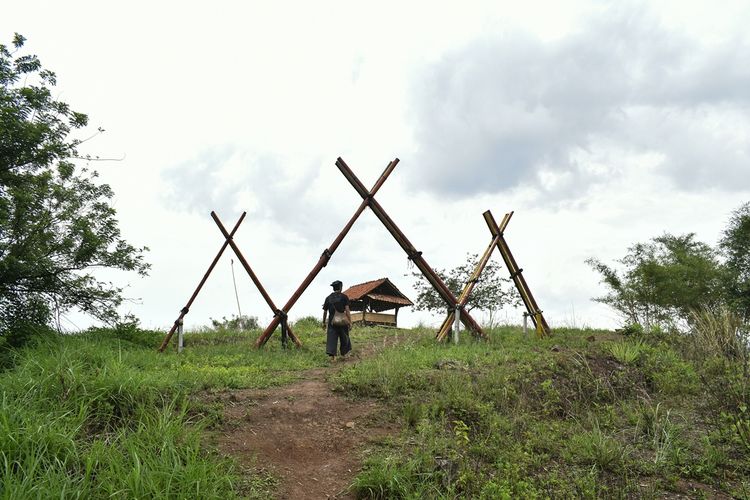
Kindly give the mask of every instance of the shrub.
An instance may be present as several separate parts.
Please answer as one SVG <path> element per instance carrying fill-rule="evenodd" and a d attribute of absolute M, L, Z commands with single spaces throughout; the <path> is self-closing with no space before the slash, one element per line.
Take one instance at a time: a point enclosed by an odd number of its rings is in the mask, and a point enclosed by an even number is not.
<path fill-rule="evenodd" d="M 706 309 L 694 313 L 694 326 L 692 330 L 693 355 L 701 371 L 701 380 L 709 397 L 708 403 L 714 410 L 721 409 L 721 419 L 736 437 L 746 453 L 750 453 L 750 382 L 750 330 L 737 314 L 725 307 L 713 311 Z"/>
<path fill-rule="evenodd" d="M 634 364 L 640 357 L 643 351 L 644 343 L 640 339 L 633 342 L 621 342 L 608 344 L 607 349 L 617 361 L 623 364 Z"/>
<path fill-rule="evenodd" d="M 594 465 L 603 470 L 617 471 L 621 468 L 627 455 L 627 449 L 616 439 L 604 433 L 597 422 L 592 430 L 574 436 L 570 445 L 570 450 L 576 459 L 581 463 L 587 465 Z"/>
<path fill-rule="evenodd" d="M 746 364 L 750 358 L 750 332 L 747 325 L 743 322 L 741 318 L 727 307 L 723 306 L 714 311 L 706 308 L 693 312 L 693 321 L 692 336 L 696 350 L 700 357 L 720 357 Z"/>
<path fill-rule="evenodd" d="M 321 319 L 310 315 L 297 319 L 292 326 L 294 333 L 299 336 L 302 335 L 302 336 L 319 333 L 322 331 L 322 324 Z"/>
<path fill-rule="evenodd" d="M 253 316 L 248 316 L 244 315 L 240 316 L 236 316 L 232 315 L 228 320 L 225 316 L 220 320 L 210 318 L 212 328 L 218 331 L 245 331 L 254 330 L 259 328 L 258 318 Z"/>
<path fill-rule="evenodd" d="M 665 461 L 669 458 L 676 448 L 676 443 L 680 434 L 680 430 L 674 421 L 674 417 L 671 410 L 664 410 L 659 402 L 655 406 L 645 405 L 640 408 L 640 417 L 637 426 L 638 431 L 647 441 L 654 453 L 653 461 L 657 464 Z"/>

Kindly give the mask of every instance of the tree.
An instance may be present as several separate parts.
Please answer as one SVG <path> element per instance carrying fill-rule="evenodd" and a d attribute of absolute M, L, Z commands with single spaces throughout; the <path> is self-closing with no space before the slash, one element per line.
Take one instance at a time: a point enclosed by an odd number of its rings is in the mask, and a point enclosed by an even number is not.
<path fill-rule="evenodd" d="M 619 312 L 628 324 L 639 324 L 648 329 L 655 326 L 670 327 L 682 322 L 690 322 L 691 312 L 703 308 L 713 308 L 722 301 L 723 285 L 726 274 L 719 262 L 713 249 L 704 243 L 695 240 L 693 233 L 680 236 L 665 234 L 646 243 L 639 243 L 629 248 L 627 256 L 617 261 L 625 267 L 622 274 L 595 258 L 585 261 L 602 275 L 602 281 L 609 289 L 609 294 L 593 300 L 609 305 Z"/>
<path fill-rule="evenodd" d="M 725 264 L 728 272 L 727 299 L 731 307 L 735 309 L 745 320 L 750 320 L 750 201 L 737 209 L 733 212 L 719 242 L 719 247 L 725 259 Z"/>
<path fill-rule="evenodd" d="M 491 318 L 497 311 L 505 305 L 517 305 L 521 302 L 511 287 L 504 286 L 511 281 L 500 276 L 502 267 L 496 262 L 490 260 L 487 264 L 472 292 L 465 308 L 469 312 L 475 309 L 488 312 Z M 449 271 L 437 269 L 436 273 L 457 298 L 465 285 L 470 279 L 479 260 L 479 256 L 475 254 L 467 254 L 465 263 Z M 436 312 L 448 311 L 450 308 L 421 273 L 413 272 L 412 276 L 419 278 L 414 287 L 418 293 L 415 304 L 415 309 Z"/>
<path fill-rule="evenodd" d="M 36 55 L 17 55 L 24 45 L 25 37 L 15 34 L 11 48 L 0 44 L 0 334 L 9 339 L 26 325 L 50 324 L 54 314 L 77 308 L 101 320 L 112 321 L 117 318 L 117 307 L 122 301 L 122 289 L 111 283 L 99 281 L 92 273 L 93 268 L 109 268 L 133 271 L 145 276 L 149 266 L 142 260 L 145 248 L 135 248 L 121 237 L 115 211 L 108 202 L 114 194 L 108 185 L 96 183 L 97 173 L 85 166 L 78 168 L 77 161 L 91 162 L 92 158 L 79 156 L 78 149 L 83 140 L 74 137 L 74 131 L 87 126 L 88 116 L 71 110 L 69 106 L 53 97 L 52 89 L 56 84 L 55 74 L 43 68 Z"/>

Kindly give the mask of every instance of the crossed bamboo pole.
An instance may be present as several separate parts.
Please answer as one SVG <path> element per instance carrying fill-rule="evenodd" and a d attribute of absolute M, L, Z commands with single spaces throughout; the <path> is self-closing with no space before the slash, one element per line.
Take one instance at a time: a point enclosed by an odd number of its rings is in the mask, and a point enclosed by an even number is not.
<path fill-rule="evenodd" d="M 365 191 L 366 195 L 360 205 L 347 223 L 328 248 L 325 249 L 312 269 L 281 310 L 285 317 L 300 297 L 320 272 L 328 263 L 333 254 L 339 246 L 355 222 L 369 204 L 369 202 L 382 186 L 396 166 L 399 162 L 399 158 L 395 158 L 386 167 L 370 191 Z M 279 324 L 280 320 L 280 316 L 276 315 L 272 320 L 261 335 L 257 339 L 255 343 L 256 348 L 263 346 L 271 336 Z M 339 158 L 337 161 L 344 161 Z"/>
<path fill-rule="evenodd" d="M 471 294 L 487 264 L 496 246 L 500 239 L 499 235 L 493 237 L 490 243 L 482 255 L 473 272 L 458 298 L 459 310 L 464 308 L 470 299 Z M 436 335 L 437 341 L 443 341 L 448 335 L 455 320 L 455 310 L 450 310 L 448 313 Z M 505 214 L 500 227 L 501 232 L 504 230 L 513 214 L 512 212 Z"/>
<path fill-rule="evenodd" d="M 296 345 L 299 347 L 302 345 L 300 340 L 293 332 L 287 321 L 286 311 L 278 309 L 259 280 L 247 261 L 219 219 L 215 212 L 211 211 L 211 215 L 220 230 L 227 240 L 237 256 L 242 265 L 274 314 L 274 318 L 281 322 L 283 327 Z"/>
<path fill-rule="evenodd" d="M 225 240 L 191 296 L 184 307 L 182 308 L 178 317 L 175 321 L 169 332 L 168 332 L 159 348 L 159 352 L 163 352 L 166 348 L 175 332 L 183 320 L 184 316 L 188 313 L 191 306 L 226 248 L 246 216 L 246 212 L 243 212 L 230 233 L 225 235 Z"/>
<path fill-rule="evenodd" d="M 352 186 L 363 199 L 363 203 L 369 204 L 371 210 L 391 234 L 425 277 L 445 302 L 449 308 L 460 311 L 461 306 L 459 301 L 427 263 L 421 252 L 416 250 L 414 246 L 388 215 L 376 199 L 369 193 L 361 182 L 341 158 L 337 159 L 336 165 Z M 469 330 L 479 337 L 486 338 L 486 334 L 468 312 L 464 311 L 459 313 L 460 321 L 464 323 Z"/>
<path fill-rule="evenodd" d="M 502 223 L 499 227 L 489 209 L 483 215 L 492 236 L 510 274 L 510 278 L 512 279 L 533 322 L 538 336 L 541 337 L 548 337 L 551 333 L 550 328 L 545 319 L 542 312 L 533 296 L 523 275 L 523 269 L 519 268 L 504 237 L 504 231 L 508 221 L 504 218 Z"/>

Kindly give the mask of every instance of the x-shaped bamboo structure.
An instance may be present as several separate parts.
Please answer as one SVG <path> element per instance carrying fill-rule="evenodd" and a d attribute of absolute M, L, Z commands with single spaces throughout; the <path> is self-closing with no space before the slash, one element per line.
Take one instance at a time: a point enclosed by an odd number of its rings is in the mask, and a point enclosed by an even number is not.
<path fill-rule="evenodd" d="M 432 268 L 428 265 L 421 252 L 417 250 L 389 216 L 372 194 L 367 191 L 361 182 L 340 157 L 335 164 L 348 181 L 363 199 L 363 203 L 367 202 L 372 211 L 399 244 L 406 253 L 408 257 L 422 273 L 427 280 L 454 313 L 458 312 L 460 321 L 464 323 L 467 328 L 477 336 L 484 338 L 487 337 L 479 325 L 467 311 L 461 311 L 462 305 Z"/>
<path fill-rule="evenodd" d="M 486 223 L 506 266 L 527 310 L 528 315 L 531 317 L 539 337 L 546 337 L 550 335 L 550 328 L 545 319 L 540 308 L 539 308 L 523 275 L 523 269 L 519 268 L 504 237 L 504 231 L 509 219 L 508 213 L 504 218 L 500 226 L 498 226 L 490 210 L 482 213 Z"/>
<path fill-rule="evenodd" d="M 231 247 L 240 262 L 272 311 L 282 324 L 282 341 L 285 345 L 287 335 L 292 339 L 297 346 L 301 346 L 301 342 L 291 329 L 287 323 L 287 318 L 285 313 L 277 308 L 272 300 L 233 239 L 235 234 L 246 215 L 246 211 L 241 215 L 231 232 L 228 232 L 219 218 L 216 213 L 212 211 L 211 216 L 219 229 L 225 238 L 224 242 L 190 298 L 170 330 L 165 337 L 159 349 L 160 352 L 163 352 L 177 329 L 182 322 L 184 317 L 189 311 L 190 307 L 196 298 L 227 246 Z"/>
<path fill-rule="evenodd" d="M 494 248 L 498 249 L 509 271 L 510 275 L 535 326 L 538 337 L 544 337 L 550 335 L 550 329 L 529 288 L 522 274 L 523 270 L 519 268 L 504 238 L 504 232 L 514 212 L 505 214 L 499 227 L 489 209 L 483 215 L 493 238 L 476 266 L 470 278 L 463 288 L 458 300 L 459 310 L 466 306 L 473 290 L 489 260 Z M 455 320 L 455 310 L 450 310 L 446 316 L 436 336 L 438 341 L 443 341 L 449 332 Z"/>
<path fill-rule="evenodd" d="M 501 236 L 494 236 L 490 243 L 477 264 L 470 278 L 465 285 L 458 299 L 459 309 L 463 309 L 469 301 L 471 294 L 488 262 Z M 451 328 L 455 321 L 455 310 L 450 310 L 448 313 L 436 335 L 437 341 L 443 341 L 451 330 Z M 501 232 L 505 229 L 513 213 L 512 212 L 505 215 L 501 225 Z"/>
<path fill-rule="evenodd" d="M 348 222 L 337 236 L 329 247 L 325 249 L 312 269 L 281 310 L 285 316 L 319 273 L 328 263 L 331 257 L 360 215 L 369 204 L 369 200 L 376 194 L 400 160 L 397 158 L 389 163 L 372 188 L 369 192 L 366 191 L 367 195 Z M 274 316 L 272 321 L 258 338 L 255 343 L 255 347 L 261 347 L 267 342 L 279 324 L 280 320 L 280 316 Z M 344 161 L 339 158 L 337 161 Z"/>
<path fill-rule="evenodd" d="M 286 344 L 285 333 L 290 337 L 299 348 L 301 346 L 301 342 L 288 325 L 286 311 L 277 308 L 235 243 L 215 213 L 211 211 L 211 215 L 222 233 L 228 241 L 243 266 L 253 282 L 256 286 L 274 315 L 274 319 L 282 324 L 282 343 Z"/>

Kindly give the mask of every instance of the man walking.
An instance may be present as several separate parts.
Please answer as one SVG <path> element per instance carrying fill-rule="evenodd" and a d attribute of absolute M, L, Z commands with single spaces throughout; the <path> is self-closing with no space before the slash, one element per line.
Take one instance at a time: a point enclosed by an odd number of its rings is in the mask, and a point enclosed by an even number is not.
<path fill-rule="evenodd" d="M 343 357 L 351 350 L 351 343 L 349 335 L 349 330 L 351 326 L 351 317 L 348 297 L 342 293 L 342 282 L 337 280 L 330 284 L 334 291 L 325 300 L 323 306 L 323 325 L 327 330 L 327 336 L 326 351 L 329 356 L 331 361 L 335 361 L 337 352 L 338 344 L 340 344 L 340 352 Z"/>

